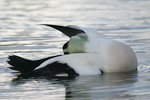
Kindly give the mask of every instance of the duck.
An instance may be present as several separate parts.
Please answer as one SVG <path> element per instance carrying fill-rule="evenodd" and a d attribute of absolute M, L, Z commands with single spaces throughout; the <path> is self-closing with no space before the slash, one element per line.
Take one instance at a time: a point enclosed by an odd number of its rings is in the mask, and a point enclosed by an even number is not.
<path fill-rule="evenodd" d="M 56 55 L 41 59 L 37 60 L 31 60 L 15 55 L 8 56 L 9 61 L 8 59 L 7 63 L 11 65 L 10 69 L 15 70 L 19 72 L 23 75 L 34 76 L 48 75 L 49 76 L 56 76 L 60 74 L 65 74 L 68 76 L 97 75 L 105 73 L 119 73 L 128 72 L 132 71 L 137 70 L 137 59 L 136 55 L 131 47 L 125 44 L 118 41 L 109 39 L 105 36 L 96 31 L 95 29 L 91 28 L 85 28 L 73 25 L 63 26 L 59 25 L 47 24 L 41 24 L 55 29 L 60 31 L 64 34 L 70 38 L 62 47 L 64 54 L 60 55 Z"/>

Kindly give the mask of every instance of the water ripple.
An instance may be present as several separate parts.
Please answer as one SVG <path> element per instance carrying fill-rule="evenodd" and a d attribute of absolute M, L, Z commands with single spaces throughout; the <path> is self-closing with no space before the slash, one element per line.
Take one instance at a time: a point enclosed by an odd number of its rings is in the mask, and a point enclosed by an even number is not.
<path fill-rule="evenodd" d="M 42 0 L 30 1 L 32 0 L 22 0 L 24 1 L 16 0 L 1 0 L 0 3 L 1 8 L 0 11 L 0 70 L 0 99 L 10 100 L 14 100 L 18 99 L 21 100 L 26 99 L 31 100 L 35 99 L 38 100 L 50 98 L 52 100 L 78 99 L 82 100 L 99 99 L 109 100 L 107 99 L 124 100 L 135 99 L 139 100 L 144 99 L 149 99 L 149 83 L 150 79 L 149 77 L 150 65 L 149 61 L 150 57 L 150 34 L 149 36 L 150 28 L 150 0 L 96 0 L 92 1 L 86 0 L 79 1 L 75 0 L 64 0 L 60 1 L 56 0 L 55 1 L 49 0 L 43 2 Z M 25 79 L 15 80 L 16 76 L 16 73 L 12 73 L 12 71 L 6 67 L 10 66 L 6 62 L 7 56 L 15 54 L 26 58 L 33 59 L 38 59 L 58 54 L 62 54 L 62 45 L 70 39 L 54 29 L 39 25 L 40 24 L 78 25 L 81 26 L 95 28 L 102 34 L 106 35 L 108 38 L 116 40 L 125 43 L 133 48 L 137 56 L 139 64 L 138 65 L 138 73 L 118 74 L 110 74 L 95 76 L 79 77 L 71 79 L 64 78 L 48 79 L 50 78 Z"/>

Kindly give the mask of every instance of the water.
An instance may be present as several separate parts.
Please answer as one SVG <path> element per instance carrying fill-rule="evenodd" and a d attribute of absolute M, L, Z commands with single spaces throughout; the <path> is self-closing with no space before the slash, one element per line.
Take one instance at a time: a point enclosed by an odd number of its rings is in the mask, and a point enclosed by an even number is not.
<path fill-rule="evenodd" d="M 56 1 L 48 0 L 35 0 L 1 0 L 0 3 L 0 71 L 0 99 L 7 100 L 25 100 L 66 100 L 107 100 L 111 99 L 118 100 L 127 100 L 131 99 L 133 100 L 150 99 L 150 76 L 150 34 L 150 0 L 79 0 L 54 0 Z M 51 79 L 47 77 L 43 77 L 27 79 L 16 79 L 16 74 L 11 70 L 6 67 L 10 67 L 6 62 L 8 55 L 18 55 L 26 58 L 33 59 L 38 59 L 49 56 L 60 54 L 62 54 L 62 46 L 69 38 L 65 36 L 59 32 L 51 28 L 46 27 L 38 24 L 41 24 L 76 25 L 94 28 L 109 38 L 125 43 L 133 48 L 137 56 L 138 60 L 138 73 L 135 72 L 123 74 L 108 74 L 93 76 L 85 76 L 68 79 L 69 78 L 57 78 Z"/>

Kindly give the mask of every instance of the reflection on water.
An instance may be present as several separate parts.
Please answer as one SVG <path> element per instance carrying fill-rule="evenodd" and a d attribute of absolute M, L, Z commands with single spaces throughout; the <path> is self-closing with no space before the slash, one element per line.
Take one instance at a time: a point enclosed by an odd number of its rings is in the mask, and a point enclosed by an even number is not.
<path fill-rule="evenodd" d="M 99 75 L 89 76 L 71 77 L 56 77 L 54 78 L 46 77 L 30 78 L 26 79 L 19 77 L 21 78 L 15 78 L 12 80 L 12 84 L 16 86 L 14 87 L 17 87 L 17 85 L 23 85 L 24 87 L 24 84 L 33 84 L 33 81 L 35 81 L 38 83 L 43 83 L 43 81 L 49 84 L 48 86 L 51 87 L 53 87 L 53 85 L 57 85 L 61 86 L 61 89 L 63 86 L 63 93 L 65 93 L 65 97 L 64 98 L 81 99 L 91 99 L 106 98 L 110 99 L 121 98 L 131 98 L 136 96 L 131 93 L 127 93 L 130 89 L 134 88 L 134 83 L 138 81 L 137 75 L 137 71 L 135 71 L 133 72 L 126 73 L 108 74 Z M 58 90 L 55 94 L 55 95 L 59 95 Z M 35 85 L 39 85 L 39 84 L 35 84 Z M 41 87 L 42 89 L 44 88 L 42 87 Z M 55 89 L 56 87 L 53 89 Z M 24 96 L 23 94 L 22 96 Z"/>
<path fill-rule="evenodd" d="M 107 97 L 108 99 L 123 98 L 128 98 L 128 96 L 133 97 L 133 95 L 131 94 L 126 94 L 126 93 L 130 87 L 131 88 L 134 84 L 133 83 L 137 81 L 137 74 L 135 73 L 126 73 L 122 74 L 105 74 L 101 76 L 96 76 L 78 77 L 68 85 L 67 84 L 66 90 L 71 92 L 68 93 L 70 94 L 66 94 L 72 98 L 84 98 L 88 99 L 97 98 L 105 98 Z"/>
<path fill-rule="evenodd" d="M 52 100 L 58 99 L 62 100 L 66 98 L 79 99 L 120 99 L 134 99 L 138 100 L 145 99 L 149 99 L 150 89 L 149 83 L 150 83 L 149 73 L 150 67 L 150 34 L 149 36 L 150 28 L 150 0 L 84 0 L 80 1 L 76 0 L 44 0 L 46 1 L 38 0 L 34 1 L 28 0 L 0 0 L 0 44 L 0 99 L 11 100 L 19 99 L 20 100 L 25 99 L 32 100 L 34 99 L 39 100 L 43 100 L 49 98 Z M 54 55 L 62 54 L 62 46 L 69 38 L 56 31 L 53 29 L 44 26 L 38 25 L 41 24 L 76 25 L 94 28 L 111 39 L 117 40 L 121 42 L 125 43 L 133 48 L 137 56 L 139 64 L 138 65 L 138 73 L 107 74 L 95 76 L 81 76 L 74 78 L 54 78 L 42 77 L 38 78 L 22 79 L 17 80 L 15 75 L 11 70 L 6 67 L 10 66 L 6 63 L 7 56 L 15 54 L 26 58 L 33 59 L 38 59 Z"/>

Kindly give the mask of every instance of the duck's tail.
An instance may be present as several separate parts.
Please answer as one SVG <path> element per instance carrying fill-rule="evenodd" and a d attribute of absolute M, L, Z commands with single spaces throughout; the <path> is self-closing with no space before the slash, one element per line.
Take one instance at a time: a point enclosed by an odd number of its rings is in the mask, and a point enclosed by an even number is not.
<path fill-rule="evenodd" d="M 10 69 L 18 71 L 22 73 L 27 73 L 32 71 L 42 63 L 47 60 L 55 57 L 59 56 L 61 55 L 51 56 L 53 57 L 48 57 L 43 59 L 37 60 L 30 60 L 14 55 L 8 57 L 9 61 L 7 61 L 8 63 L 9 64 L 13 67 L 9 67 Z"/>

